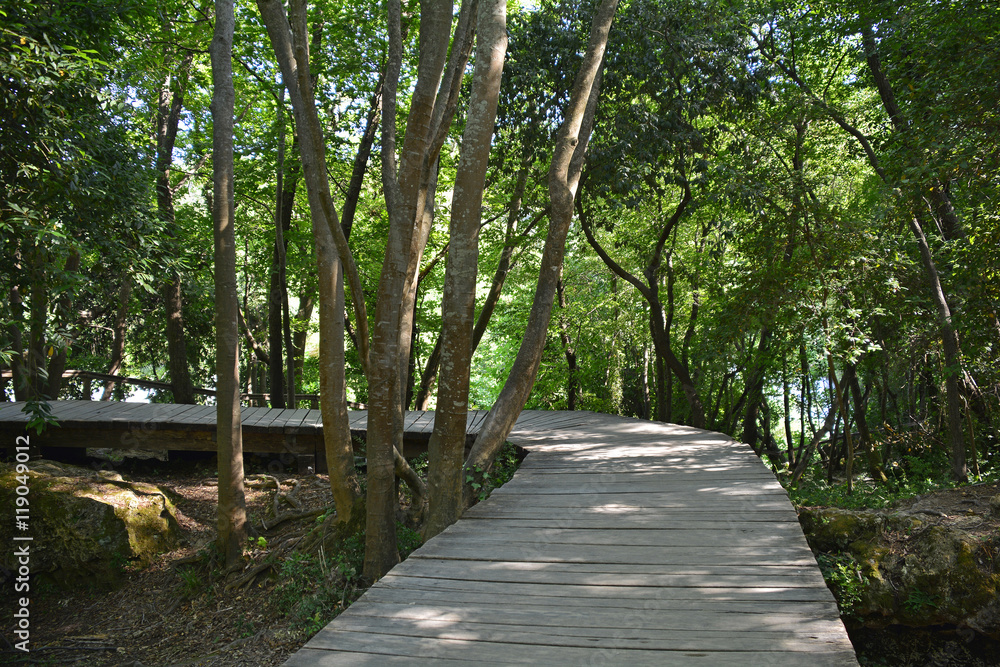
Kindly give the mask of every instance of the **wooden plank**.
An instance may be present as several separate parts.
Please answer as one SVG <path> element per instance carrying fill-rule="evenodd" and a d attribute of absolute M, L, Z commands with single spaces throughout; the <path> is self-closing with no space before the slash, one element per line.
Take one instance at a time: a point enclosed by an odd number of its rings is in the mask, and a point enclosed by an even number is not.
<path fill-rule="evenodd" d="M 349 411 L 349 418 L 350 428 L 353 430 L 358 430 L 367 431 L 367 411 Z"/>
<path fill-rule="evenodd" d="M 768 613 L 739 613 L 720 611 L 681 610 L 657 613 L 656 623 L 646 623 L 650 610 L 603 609 L 594 605 L 589 609 L 514 605 L 485 607 L 478 605 L 396 603 L 359 601 L 351 614 L 336 625 L 338 630 L 375 632 L 381 634 L 458 639 L 474 635 L 478 641 L 505 642 L 513 635 L 522 643 L 569 646 L 595 646 L 668 650 L 702 650 L 716 646 L 720 640 L 736 637 L 742 650 L 758 650 L 807 651 L 815 647 L 815 639 L 830 641 L 838 636 L 839 617 L 813 618 L 797 613 L 782 613 L 775 608 Z M 793 627 L 810 638 L 796 638 L 790 631 Z"/>
<path fill-rule="evenodd" d="M 474 410 L 469 414 L 474 414 L 474 418 L 470 422 L 467 428 L 467 435 L 477 435 L 481 429 L 489 412 L 488 410 Z"/>
<path fill-rule="evenodd" d="M 482 521 L 486 530 L 496 530 L 503 527 L 509 527 L 515 530 L 523 528 L 585 528 L 591 530 L 599 530 L 603 528 L 619 528 L 625 530 L 664 530 L 687 529 L 700 526 L 708 530 L 722 529 L 745 525 L 751 528 L 758 526 L 768 526 L 776 530 L 786 529 L 800 531 L 798 518 L 791 509 L 774 512 L 731 512 L 724 515 L 710 512 L 693 512 L 616 515 L 572 515 L 553 518 L 551 513 L 529 509 L 521 511 L 504 512 L 494 511 L 487 507 L 485 511 L 477 509 L 478 505 L 462 514 L 462 524 L 474 524 Z M 494 524 L 485 522 L 503 522 Z"/>
<path fill-rule="evenodd" d="M 262 406 L 252 406 L 250 407 L 241 407 L 240 415 L 241 423 L 241 427 L 245 428 L 257 419 L 260 414 L 269 410 L 269 408 Z"/>
<path fill-rule="evenodd" d="M 657 493 L 618 494 L 602 499 L 598 494 L 549 494 L 503 493 L 501 489 L 494 492 L 488 500 L 490 508 L 505 509 L 522 507 L 526 505 L 536 507 L 572 509 L 583 511 L 587 510 L 602 513 L 616 513 L 623 514 L 643 509 L 653 508 L 686 510 L 717 511 L 758 509 L 783 510 L 788 508 L 787 496 L 732 496 L 734 502 L 726 502 L 717 498 L 692 499 L 680 494 Z"/>
<path fill-rule="evenodd" d="M 147 404 L 139 403 L 126 403 L 117 405 L 121 406 L 111 414 L 107 415 L 107 419 L 111 424 L 116 426 L 120 425 L 124 428 L 128 428 L 131 423 L 138 417 L 145 415 L 148 411 Z"/>
<path fill-rule="evenodd" d="M 700 480 L 669 475 L 628 480 L 626 474 L 618 473 L 613 477 L 583 481 L 564 480 L 560 479 L 542 480 L 526 478 L 515 478 L 503 486 L 502 490 L 508 493 L 556 494 L 574 493 L 627 494 L 660 492 L 665 493 L 705 494 L 722 496 L 743 495 L 778 495 L 787 497 L 787 493 L 776 480 L 734 480 L 728 483 L 717 480 Z"/>
<path fill-rule="evenodd" d="M 693 562 L 702 562 L 708 565 L 723 564 L 736 560 L 772 565 L 807 565 L 815 562 L 814 556 L 806 545 L 774 547 L 731 547 L 721 551 L 700 547 L 631 547 L 626 550 L 618 547 L 590 546 L 585 550 L 575 545 L 565 545 L 526 543 L 489 543 L 477 545 L 463 544 L 442 544 L 438 541 L 431 541 L 411 554 L 409 558 L 425 558 L 458 560 L 513 561 L 540 563 L 553 562 L 639 564 L 656 562 L 664 566 L 684 565 Z"/>
<path fill-rule="evenodd" d="M 283 665 L 287 667 L 364 667 L 369 666 L 380 667 L 384 665 L 410 665 L 419 664 L 419 660 L 407 656 L 403 656 L 345 651 L 341 650 L 333 651 L 312 648 L 307 645 L 291 656 Z M 480 661 L 449 657 L 437 657 L 435 661 L 447 665 L 483 667 Z"/>
<path fill-rule="evenodd" d="M 418 429 L 414 429 L 414 423 L 427 413 L 423 411 L 408 411 L 404 413 L 403 427 L 404 433 L 418 432 Z M 432 412 L 430 416 L 434 416 Z"/>
<path fill-rule="evenodd" d="M 564 646 L 542 646 L 517 642 L 516 634 L 506 642 L 480 641 L 476 639 L 418 638 L 381 635 L 376 639 L 366 632 L 340 631 L 328 626 L 314 637 L 306 646 L 311 649 L 325 649 L 382 655 L 403 656 L 422 661 L 474 655 L 481 664 L 615 664 L 668 666 L 703 664 L 721 667 L 755 665 L 773 666 L 786 665 L 808 665 L 812 667 L 839 667 L 843 665 L 857 665 L 852 653 L 842 650 L 824 655 L 778 651 L 765 652 L 732 650 L 671 651 L 618 648 L 587 648 Z"/>
<path fill-rule="evenodd" d="M 101 404 L 89 401 L 73 401 L 71 405 L 65 406 L 60 406 L 58 420 L 61 426 L 76 428 L 102 428 L 107 426 L 111 423 L 102 417 L 102 412 L 108 413 L 109 404 Z M 55 409 L 52 413 L 55 417 Z"/>
<path fill-rule="evenodd" d="M 189 410 L 176 417 L 164 422 L 164 427 L 175 428 L 187 430 L 204 430 L 214 432 L 216 427 L 217 406 L 200 406 L 194 406 Z"/>
<path fill-rule="evenodd" d="M 299 425 L 300 432 L 307 432 L 315 434 L 323 432 L 323 411 L 310 409 L 309 412 Z M 347 412 L 348 420 L 350 419 L 351 412 Z"/>
<path fill-rule="evenodd" d="M 318 432 L 322 430 L 322 411 L 318 409 L 314 410 L 310 408 L 309 415 L 305 418 L 300 426 L 300 429 L 309 429 L 315 432 Z M 353 413 L 349 411 L 349 422 Z"/>
<path fill-rule="evenodd" d="M 786 524 L 786 529 L 779 529 L 767 524 L 759 524 L 755 527 L 737 525 L 715 524 L 710 530 L 695 524 L 669 529 L 648 528 L 635 530 L 618 528 L 586 529 L 572 528 L 556 525 L 548 527 L 527 527 L 503 522 L 477 523 L 470 527 L 465 521 L 448 528 L 444 533 L 453 539 L 483 542 L 500 539 L 509 540 L 508 535 L 515 535 L 515 542 L 589 545 L 648 546 L 724 546 L 730 544 L 761 546 L 765 545 L 800 544 L 802 539 L 801 531 L 791 524 Z"/>
<path fill-rule="evenodd" d="M 379 635 L 448 639 L 467 639 L 474 636 L 476 641 L 508 642 L 514 634 L 519 643 L 531 645 L 615 649 L 639 649 L 669 651 L 698 651 L 714 649 L 722 640 L 738 641 L 742 651 L 779 652 L 798 653 L 813 650 L 818 640 L 835 645 L 838 639 L 836 630 L 812 629 L 808 638 L 802 638 L 773 629 L 717 631 L 667 627 L 645 628 L 547 626 L 478 622 L 450 618 L 451 614 L 444 614 L 445 620 L 402 617 L 383 619 L 377 617 L 361 618 L 352 616 L 341 621 L 336 628 L 340 631 L 370 632 Z"/>
<path fill-rule="evenodd" d="M 286 409 L 277 410 L 277 414 L 275 414 L 273 420 L 269 422 L 266 428 L 267 432 L 273 434 L 283 434 L 290 420 L 295 420 L 296 425 L 301 422 L 301 417 L 296 418 L 295 414 L 298 410 L 294 408 L 284 408 Z"/>
<path fill-rule="evenodd" d="M 94 410 L 94 401 L 87 401 L 78 400 L 74 401 L 58 401 L 50 403 L 52 410 L 52 415 L 61 422 L 72 420 L 84 415 L 91 414 Z"/>
<path fill-rule="evenodd" d="M 284 434 L 290 434 L 290 435 L 311 433 L 315 432 L 315 429 L 303 425 L 311 415 L 312 410 L 306 409 L 296 409 L 286 420 L 283 431 Z"/>
<path fill-rule="evenodd" d="M 283 412 L 283 409 L 266 407 L 253 408 L 246 419 L 241 419 L 243 428 L 254 431 L 266 432 L 269 424 L 279 415 Z"/>
<path fill-rule="evenodd" d="M 693 604 L 706 605 L 713 603 L 759 605 L 764 612 L 770 610 L 770 603 L 786 605 L 792 602 L 822 603 L 827 610 L 832 594 L 821 589 L 822 579 L 818 573 L 800 572 L 795 568 L 757 568 L 763 572 L 749 573 L 736 570 L 730 574 L 678 573 L 649 575 L 652 579 L 642 582 L 634 572 L 626 582 L 641 582 L 634 585 L 615 579 L 615 573 L 551 573 L 551 580 L 540 576 L 519 578 L 515 569 L 487 572 L 479 578 L 465 578 L 442 567 L 437 578 L 420 568 L 411 575 L 387 575 L 387 581 L 373 591 L 396 588 L 407 591 L 411 602 L 434 598 L 421 596 L 425 593 L 439 592 L 445 599 L 454 599 L 463 593 L 483 599 L 509 600 L 513 604 L 533 603 L 535 599 L 564 599 L 575 605 L 588 605 L 594 599 L 616 601 L 624 607 L 662 599 L 681 609 Z M 765 574 L 771 570 L 792 570 L 772 575 Z"/>
<path fill-rule="evenodd" d="M 0 422 L 18 422 L 26 419 L 23 412 L 21 412 L 25 404 L 24 402 L 8 402 L 0 402 Z"/>
<path fill-rule="evenodd" d="M 196 414 L 200 414 L 204 412 L 205 406 L 193 404 L 174 405 L 168 404 L 146 404 L 149 411 L 148 415 L 144 415 L 147 421 L 168 425 L 175 423 L 182 423 L 185 418 L 189 415 Z"/>
<path fill-rule="evenodd" d="M 426 412 L 406 413 L 409 415 L 414 414 L 418 415 L 409 422 L 409 427 L 405 429 L 407 433 L 424 434 L 428 435 L 432 433 L 434 424 L 435 412 L 431 411 L 424 411 Z"/>

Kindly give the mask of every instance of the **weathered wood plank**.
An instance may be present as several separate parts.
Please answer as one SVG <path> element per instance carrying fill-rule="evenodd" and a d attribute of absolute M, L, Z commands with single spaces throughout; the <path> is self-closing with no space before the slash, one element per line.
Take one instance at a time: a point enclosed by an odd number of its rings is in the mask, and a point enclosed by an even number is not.
<path fill-rule="evenodd" d="M 486 410 L 478 410 L 474 411 L 474 419 L 472 419 L 467 428 L 467 434 L 478 434 L 489 412 Z"/>
<path fill-rule="evenodd" d="M 273 420 L 267 426 L 267 432 L 274 434 L 283 434 L 287 425 L 294 420 L 296 425 L 301 422 L 301 417 L 297 418 L 295 413 L 299 411 L 294 408 L 286 408 L 281 410 L 275 415 Z"/>
<path fill-rule="evenodd" d="M 367 430 L 367 411 L 349 411 L 349 422 L 351 430 Z"/>
<path fill-rule="evenodd" d="M 431 411 L 427 411 L 407 414 L 417 414 L 412 420 L 409 427 L 405 429 L 408 433 L 424 434 L 429 435 L 433 432 L 435 412 Z"/>
<path fill-rule="evenodd" d="M 813 629 L 809 638 L 801 638 L 772 628 L 747 630 L 717 631 L 667 627 L 643 628 L 548 626 L 473 622 L 451 618 L 446 620 L 391 617 L 381 624 L 377 622 L 378 617 L 360 618 L 344 619 L 337 627 L 341 631 L 369 632 L 373 634 L 442 639 L 468 639 L 473 636 L 476 641 L 509 642 L 514 635 L 520 643 L 531 645 L 615 649 L 639 649 L 669 651 L 699 651 L 713 648 L 722 642 L 738 643 L 742 651 L 778 651 L 794 653 L 812 651 L 818 642 L 837 644 L 838 634 L 836 630 Z"/>
<path fill-rule="evenodd" d="M 615 600 L 622 605 L 629 606 L 661 600 L 679 608 L 686 608 L 692 605 L 704 606 L 716 602 L 724 605 L 739 604 L 758 606 L 762 613 L 767 613 L 776 605 L 783 606 L 792 603 L 818 603 L 829 609 L 832 594 L 821 589 L 815 576 L 804 574 L 775 575 L 735 573 L 714 578 L 705 574 L 654 574 L 645 582 L 635 575 L 628 575 L 627 582 L 639 582 L 635 585 L 616 582 L 612 573 L 553 573 L 551 581 L 538 576 L 521 579 L 500 573 L 483 575 L 479 578 L 448 578 L 444 570 L 437 578 L 418 571 L 411 576 L 392 577 L 379 587 L 396 588 L 406 591 L 422 591 L 410 597 L 410 601 L 425 600 L 423 593 L 439 592 L 445 597 L 465 593 L 483 600 L 488 599 L 508 600 L 516 604 L 520 597 L 526 605 L 539 598 L 560 600 L 562 604 L 585 606 L 596 600 Z M 759 568 L 766 571 L 778 568 Z"/>
<path fill-rule="evenodd" d="M 706 564 L 724 564 L 735 559 L 765 565 L 806 565 L 816 562 L 807 546 L 790 545 L 779 547 L 743 547 L 737 546 L 715 551 L 707 547 L 630 547 L 626 549 L 590 544 L 586 550 L 578 546 L 540 543 L 487 543 L 449 542 L 445 544 L 432 541 L 411 554 L 410 558 L 499 561 L 514 561 L 538 563 L 554 562 L 640 564 L 656 562 L 664 566 L 682 565 L 693 562 L 702 562 Z"/>
<path fill-rule="evenodd" d="M 286 420 L 282 433 L 291 435 L 300 434 L 313 433 L 316 429 L 304 426 L 312 411 L 308 409 L 296 409 Z"/>
<path fill-rule="evenodd" d="M 813 667 L 828 667 L 857 664 L 852 652 L 837 647 L 834 652 L 823 654 L 776 651 L 759 652 L 737 650 L 721 651 L 716 648 L 697 651 L 672 651 L 620 648 L 587 648 L 567 646 L 542 646 L 533 644 L 519 643 L 516 634 L 506 642 L 481 641 L 475 638 L 453 639 L 400 637 L 383 634 L 376 638 L 365 632 L 339 631 L 329 626 L 314 637 L 306 646 L 311 649 L 345 650 L 360 653 L 369 653 L 380 657 L 386 655 L 410 657 L 416 662 L 474 655 L 481 664 L 580 664 L 687 665 L 703 664 L 721 667 L 755 665 L 771 666 L 806 665 Z"/>
<path fill-rule="evenodd" d="M 606 528 L 599 530 L 553 526 L 546 528 L 524 527 L 496 522 L 487 527 L 481 523 L 474 526 L 449 527 L 444 533 L 449 539 L 484 544 L 501 541 L 510 543 L 598 545 L 626 547 L 639 546 L 664 546 L 673 547 L 684 546 L 723 547 L 727 545 L 742 546 L 763 546 L 802 545 L 801 531 L 795 531 L 795 526 L 788 524 L 788 530 L 778 530 L 767 524 L 760 525 L 756 528 L 724 525 L 708 530 L 700 526 L 689 524 L 687 528 L 634 530 L 615 528 Z"/>

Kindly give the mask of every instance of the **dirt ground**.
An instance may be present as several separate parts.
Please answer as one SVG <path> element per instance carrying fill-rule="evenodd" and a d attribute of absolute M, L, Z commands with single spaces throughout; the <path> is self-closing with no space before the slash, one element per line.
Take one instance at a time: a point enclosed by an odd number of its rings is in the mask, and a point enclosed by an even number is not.
<path fill-rule="evenodd" d="M 215 533 L 217 486 L 211 465 L 185 466 L 180 471 L 162 463 L 154 474 L 147 464 L 133 471 L 121 470 L 126 479 L 153 483 L 174 494 L 178 520 L 183 531 L 183 547 L 162 555 L 150 568 L 126 570 L 122 586 L 112 592 L 45 593 L 31 600 L 31 652 L 27 655 L 0 646 L 0 664 L 25 664 L 140 667 L 180 666 L 263 667 L 280 664 L 307 641 L 310 630 L 281 610 L 275 572 L 263 573 L 246 587 L 226 591 L 224 579 L 211 580 L 210 566 L 196 556 L 201 548 L 212 542 Z M 248 518 L 270 547 L 302 533 L 316 523 L 314 517 L 283 523 L 269 531 L 261 530 L 261 519 L 269 514 L 275 489 L 264 477 L 251 477 L 247 490 Z M 301 483 L 296 496 L 305 510 L 326 508 L 332 503 L 326 475 L 296 475 L 273 471 L 286 493 L 293 489 L 293 479 Z M 4 620 L 4 637 L 11 638 L 12 598 L 0 602 Z M 249 555 L 258 563 L 268 551 L 255 545 Z M 298 511 L 283 504 L 282 512 Z"/>

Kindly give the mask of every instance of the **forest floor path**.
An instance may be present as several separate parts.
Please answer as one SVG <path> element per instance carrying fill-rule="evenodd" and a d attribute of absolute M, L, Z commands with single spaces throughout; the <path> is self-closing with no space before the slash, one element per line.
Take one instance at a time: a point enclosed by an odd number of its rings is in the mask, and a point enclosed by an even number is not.
<path fill-rule="evenodd" d="M 749 447 L 720 434 L 688 427 L 582 412 L 524 411 L 508 440 L 530 451 L 512 480 L 464 514 L 463 518 L 410 555 L 288 660 L 287 667 L 416 664 L 731 665 L 824 666 L 857 665 L 855 653 L 786 493 Z"/>

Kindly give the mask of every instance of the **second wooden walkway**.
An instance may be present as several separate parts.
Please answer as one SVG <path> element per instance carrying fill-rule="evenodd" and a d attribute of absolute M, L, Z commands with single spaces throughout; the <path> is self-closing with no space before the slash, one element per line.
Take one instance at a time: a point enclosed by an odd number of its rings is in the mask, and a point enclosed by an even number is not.
<path fill-rule="evenodd" d="M 852 646 L 784 490 L 749 448 L 719 434 L 691 428 L 588 413 L 524 412 L 509 440 L 531 451 L 512 480 L 395 568 L 285 663 L 289 667 L 349 665 L 445 664 L 810 666 L 857 665 Z"/>
<path fill-rule="evenodd" d="M 216 407 L 209 405 L 188 405 L 76 400 L 50 402 L 52 415 L 60 424 L 30 438 L 33 443 L 41 447 L 76 448 L 96 448 L 207 451 L 215 451 Z M 325 461 L 321 411 L 314 409 L 285 409 L 258 407 L 241 409 L 242 432 L 244 451 L 305 457 L 318 464 L 317 471 L 325 471 Z M 433 429 L 434 411 L 409 411 L 404 418 L 404 448 L 408 458 L 425 450 Z M 22 410 L 25 403 L 0 403 L 0 440 L 12 444 L 17 436 L 25 434 L 28 417 Z M 349 416 L 351 434 L 364 439 L 367 431 L 367 411 L 350 411 Z M 471 440 L 478 431 L 488 411 L 470 411 L 466 430 Z"/>

